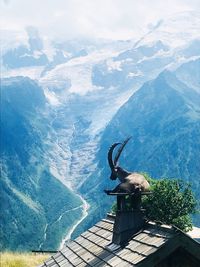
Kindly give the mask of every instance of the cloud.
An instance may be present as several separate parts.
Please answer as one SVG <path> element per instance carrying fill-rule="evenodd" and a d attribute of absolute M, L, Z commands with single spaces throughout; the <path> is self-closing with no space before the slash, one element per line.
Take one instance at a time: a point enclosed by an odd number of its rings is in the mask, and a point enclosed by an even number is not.
<path fill-rule="evenodd" d="M 97 37 L 117 39 L 124 39 L 129 38 L 141 33 L 147 24 L 154 23 L 158 20 L 164 18 L 174 12 L 181 12 L 186 10 L 199 9 L 198 0 L 166 0 L 164 1 L 156 0 L 83 0 L 19 0 L 3 0 L 1 3 L 1 12 L 2 28 L 7 29 L 21 30 L 30 25 L 37 27 L 42 35 L 50 37 L 65 39 L 80 37 Z"/>
<path fill-rule="evenodd" d="M 9 5 L 10 1 L 11 0 L 3 0 L 3 4 L 8 5 Z"/>

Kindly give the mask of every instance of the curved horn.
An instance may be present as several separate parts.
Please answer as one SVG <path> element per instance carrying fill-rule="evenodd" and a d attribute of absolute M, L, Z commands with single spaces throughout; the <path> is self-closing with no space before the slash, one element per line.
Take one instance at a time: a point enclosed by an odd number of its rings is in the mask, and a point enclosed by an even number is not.
<path fill-rule="evenodd" d="M 112 156 L 114 150 L 117 145 L 122 144 L 120 143 L 115 143 L 109 148 L 108 155 L 108 162 L 111 169 L 112 171 L 115 167 L 115 165 L 113 161 Z"/>
<path fill-rule="evenodd" d="M 128 137 L 122 144 L 120 148 L 119 148 L 115 157 L 114 161 L 113 165 L 114 164 L 115 167 L 123 150 L 125 146 L 132 137 Z"/>

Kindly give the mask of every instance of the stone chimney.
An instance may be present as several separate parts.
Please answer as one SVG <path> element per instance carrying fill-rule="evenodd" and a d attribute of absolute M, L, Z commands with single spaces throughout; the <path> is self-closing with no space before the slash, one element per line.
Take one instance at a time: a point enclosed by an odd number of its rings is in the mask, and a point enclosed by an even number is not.
<path fill-rule="evenodd" d="M 140 192 L 136 192 L 131 194 L 123 193 L 113 193 L 109 192 L 108 195 L 116 196 L 117 198 L 117 209 L 114 224 L 112 242 L 110 246 L 116 249 L 118 247 L 124 247 L 134 235 L 143 229 L 145 221 L 144 218 L 144 210 L 141 209 L 141 196 L 149 193 Z M 109 249 L 109 245 L 108 248 Z"/>

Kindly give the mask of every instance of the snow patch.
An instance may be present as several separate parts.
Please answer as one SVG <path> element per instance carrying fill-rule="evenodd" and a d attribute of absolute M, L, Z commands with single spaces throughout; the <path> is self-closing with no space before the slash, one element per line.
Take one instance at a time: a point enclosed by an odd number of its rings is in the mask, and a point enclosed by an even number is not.
<path fill-rule="evenodd" d="M 4 78 L 20 76 L 29 77 L 30 79 L 37 80 L 39 79 L 42 72 L 44 68 L 45 67 L 37 66 L 35 67 L 27 67 L 12 69 L 10 70 L 4 67 L 1 71 L 1 77 Z"/>
<path fill-rule="evenodd" d="M 55 92 L 51 92 L 46 88 L 44 91 L 45 96 L 49 103 L 53 106 L 57 106 L 61 105 L 61 104 L 56 95 Z"/>
<path fill-rule="evenodd" d="M 117 70 L 118 71 L 122 71 L 121 65 L 121 61 L 113 61 L 113 59 L 109 59 L 108 61 L 107 59 L 107 63 L 108 71 Z"/>
<path fill-rule="evenodd" d="M 131 77 L 129 78 L 134 77 L 138 77 L 143 75 L 143 73 L 139 70 L 135 71 L 137 72 L 129 72 L 127 77 Z"/>

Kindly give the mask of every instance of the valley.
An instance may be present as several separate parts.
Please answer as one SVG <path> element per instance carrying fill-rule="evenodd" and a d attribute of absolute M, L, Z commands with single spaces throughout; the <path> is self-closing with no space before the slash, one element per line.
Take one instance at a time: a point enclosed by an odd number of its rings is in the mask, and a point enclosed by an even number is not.
<path fill-rule="evenodd" d="M 160 21 L 154 29 L 148 30 L 136 40 L 118 41 L 97 40 L 84 43 L 77 41 L 65 43 L 51 43 L 51 50 L 55 53 L 51 57 L 41 44 L 42 39 L 38 36 L 27 45 L 22 44 L 15 49 L 4 52 L 2 59 L 3 67 L 1 84 L 2 96 L 2 136 L 1 145 L 2 163 L 2 201 L 5 215 L 1 223 L 3 230 L 3 249 L 20 250 L 42 249 L 53 250 L 63 246 L 65 241 L 73 238 L 105 216 L 114 200 L 106 196 L 102 190 L 114 187 L 114 182 L 108 180 L 109 170 L 107 163 L 107 150 L 112 143 L 124 140 L 128 135 L 133 137 L 129 147 L 122 158 L 123 167 L 140 172 L 147 172 L 154 178 L 170 177 L 181 178 L 190 183 L 199 200 L 200 180 L 198 163 L 200 159 L 200 122 L 199 97 L 200 79 L 199 66 L 200 60 L 199 16 L 189 12 L 180 14 L 174 18 L 164 21 Z M 191 17 L 182 34 L 176 34 L 181 29 L 177 26 L 186 18 Z M 198 225 L 199 217 L 194 217 L 194 224 Z M 13 233 L 10 241 L 8 233 Z"/>

